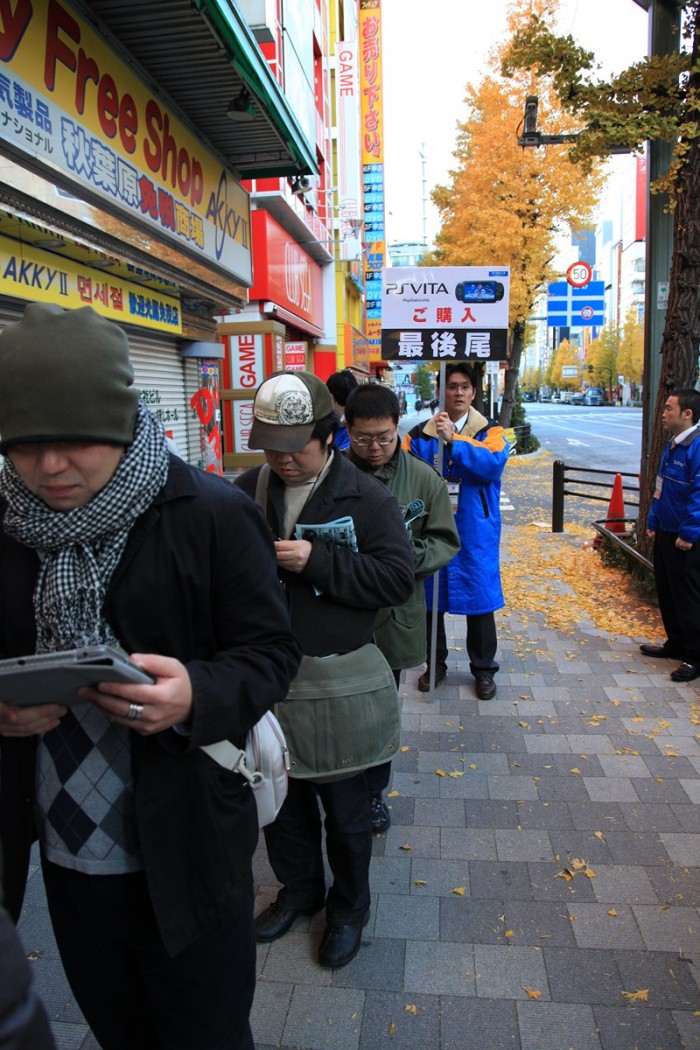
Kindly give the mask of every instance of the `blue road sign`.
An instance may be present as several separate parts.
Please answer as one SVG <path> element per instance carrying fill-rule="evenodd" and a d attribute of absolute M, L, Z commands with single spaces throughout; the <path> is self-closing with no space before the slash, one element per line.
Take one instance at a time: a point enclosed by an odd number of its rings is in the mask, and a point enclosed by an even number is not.
<path fill-rule="evenodd" d="M 553 282 L 548 286 L 547 319 L 548 327 L 586 327 L 593 326 L 602 327 L 604 323 L 604 281 L 593 281 L 583 288 L 572 287 L 567 281 Z"/>

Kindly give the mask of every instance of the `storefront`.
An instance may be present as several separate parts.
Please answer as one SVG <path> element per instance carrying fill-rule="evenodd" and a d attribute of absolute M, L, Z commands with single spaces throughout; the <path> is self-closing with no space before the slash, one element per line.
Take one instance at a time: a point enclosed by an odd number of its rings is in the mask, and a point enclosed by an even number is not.
<path fill-rule="evenodd" d="M 218 373 L 224 349 L 217 338 L 215 317 L 244 307 L 252 277 L 250 202 L 239 180 L 253 132 L 268 145 L 280 171 L 311 170 L 302 140 L 247 25 L 240 16 L 221 18 L 230 5 L 211 0 L 200 6 L 144 2 L 141 9 L 168 55 L 165 60 L 121 4 L 104 0 L 83 4 L 61 0 L 35 0 L 19 7 L 4 33 L 6 55 L 0 92 L 0 326 L 18 319 L 28 301 L 54 302 L 69 308 L 87 305 L 124 326 L 129 337 L 137 383 L 144 401 L 158 414 L 184 457 L 206 469 L 222 472 Z M 232 57 L 246 56 L 245 69 L 255 115 L 242 132 L 236 127 L 230 99 L 244 82 Z M 225 93 L 220 121 L 213 89 L 207 98 L 207 120 L 196 113 L 207 78 L 216 69 L 218 90 Z M 202 76 L 192 82 L 182 77 L 183 65 L 197 76 L 199 62 Z M 236 150 L 238 171 L 228 167 Z"/>
<path fill-rule="evenodd" d="M 224 323 L 218 327 L 225 343 L 224 382 L 221 394 L 223 409 L 224 468 L 236 469 L 258 461 L 261 453 L 249 450 L 247 440 L 252 422 L 252 405 L 255 388 L 272 372 L 288 369 L 306 369 L 322 376 L 324 372 L 318 359 L 324 352 L 318 349 L 317 340 L 324 335 L 323 286 L 322 268 L 268 211 L 260 210 L 252 213 L 252 238 L 255 269 L 249 305 L 238 320 Z M 335 355 L 327 354 L 331 361 L 330 371 L 334 371 Z"/>

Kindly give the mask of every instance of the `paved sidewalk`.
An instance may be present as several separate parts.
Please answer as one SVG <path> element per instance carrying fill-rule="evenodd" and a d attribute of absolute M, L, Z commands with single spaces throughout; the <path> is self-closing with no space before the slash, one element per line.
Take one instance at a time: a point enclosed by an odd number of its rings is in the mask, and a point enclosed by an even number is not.
<path fill-rule="evenodd" d="M 453 634 L 448 677 L 434 697 L 416 692 L 414 670 L 402 688 L 405 749 L 394 763 L 391 829 L 375 839 L 372 873 L 373 907 L 363 949 L 350 965 L 333 973 L 315 963 L 324 917 L 300 920 L 286 937 L 260 949 L 253 1021 L 258 1050 L 610 1050 L 688 1050 L 700 1047 L 700 689 L 673 684 L 667 675 L 673 664 L 642 658 L 635 639 L 603 633 L 583 623 L 572 635 L 551 631 L 538 616 L 505 612 L 499 615 L 498 697 L 487 703 L 475 700 L 462 635 L 463 619 L 447 618 Z M 38 872 L 33 875 L 21 930 L 61 1048 L 96 1048 L 67 989 L 48 926 Z M 275 887 L 262 846 L 256 856 L 257 910 L 274 898 Z"/>

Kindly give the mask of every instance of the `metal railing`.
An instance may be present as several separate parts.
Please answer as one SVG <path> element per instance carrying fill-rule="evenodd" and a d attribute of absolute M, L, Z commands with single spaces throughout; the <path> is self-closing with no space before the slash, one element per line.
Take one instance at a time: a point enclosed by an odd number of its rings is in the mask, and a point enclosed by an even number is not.
<path fill-rule="evenodd" d="M 632 493 L 637 497 L 636 501 L 625 497 L 625 506 L 639 509 L 639 486 L 638 475 L 628 472 L 614 471 L 568 466 L 561 460 L 556 460 L 553 465 L 552 514 L 552 532 L 564 532 L 564 517 L 565 497 L 582 498 L 589 500 L 609 503 L 612 486 L 615 477 L 619 472 L 623 480 L 623 492 Z M 625 479 L 634 479 L 635 485 L 625 484 Z M 606 489 L 607 495 L 598 494 L 600 489 Z M 603 521 L 626 520 L 631 519 L 602 519 Z M 609 480 L 595 480 L 605 478 Z"/>

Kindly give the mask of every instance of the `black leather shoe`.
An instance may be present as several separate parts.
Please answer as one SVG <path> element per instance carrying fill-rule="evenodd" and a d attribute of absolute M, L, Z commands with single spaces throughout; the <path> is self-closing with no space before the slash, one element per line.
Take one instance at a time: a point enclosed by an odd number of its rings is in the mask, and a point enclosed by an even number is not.
<path fill-rule="evenodd" d="M 475 676 L 475 689 L 477 697 L 481 700 L 486 701 L 491 700 L 496 694 L 496 686 L 493 675 L 488 672 L 478 672 Z"/>
<path fill-rule="evenodd" d="M 430 668 L 427 668 L 425 672 L 417 679 L 417 686 L 420 692 L 430 692 Z M 447 676 L 447 668 L 443 666 L 438 666 L 436 670 L 436 678 L 435 682 L 436 688 Z"/>
<path fill-rule="evenodd" d="M 306 909 L 300 909 L 286 908 L 275 901 L 258 915 L 255 920 L 256 942 L 261 943 L 271 942 L 281 937 L 288 932 L 298 917 L 312 915 L 319 911 L 324 906 L 325 902 L 320 903 L 316 906 Z"/>
<path fill-rule="evenodd" d="M 322 938 L 319 950 L 319 962 L 322 966 L 338 968 L 347 964 L 359 953 L 362 939 L 362 931 L 369 921 L 369 910 L 362 919 L 352 923 L 337 925 L 327 925 Z"/>
<path fill-rule="evenodd" d="M 372 830 L 376 833 L 382 833 L 390 826 L 391 820 L 387 806 L 381 794 L 370 795 L 370 803 Z"/>
<path fill-rule="evenodd" d="M 676 658 L 680 659 L 682 654 L 674 651 L 665 643 L 658 645 L 650 643 L 644 643 L 640 645 L 640 651 L 643 655 L 656 658 Z"/>
<path fill-rule="evenodd" d="M 684 662 L 675 670 L 671 672 L 670 676 L 671 680 L 678 682 L 688 682 L 700 677 L 700 666 Z"/>

